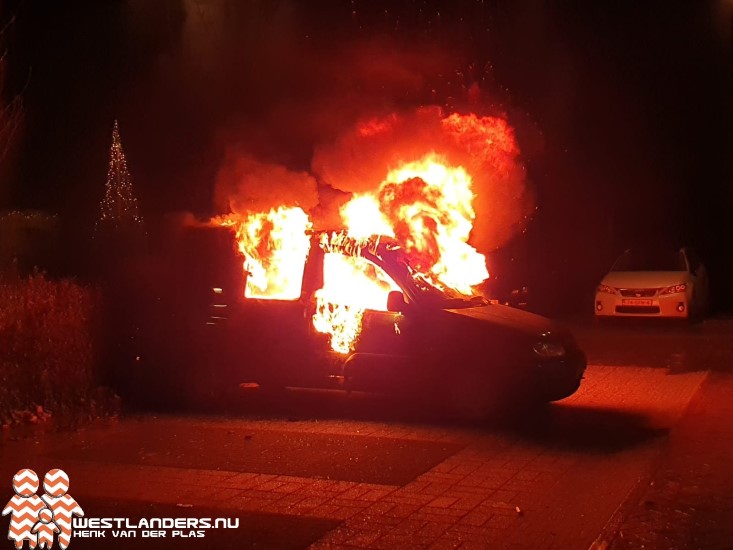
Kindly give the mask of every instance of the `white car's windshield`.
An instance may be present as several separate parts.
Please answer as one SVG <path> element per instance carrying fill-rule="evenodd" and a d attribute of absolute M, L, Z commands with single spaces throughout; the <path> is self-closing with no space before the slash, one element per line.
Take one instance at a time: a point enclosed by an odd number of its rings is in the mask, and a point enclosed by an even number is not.
<path fill-rule="evenodd" d="M 616 272 L 621 271 L 625 272 L 636 271 L 686 271 L 687 268 L 683 254 L 679 251 L 670 251 L 666 249 L 652 250 L 628 250 L 616 260 L 611 270 Z"/>

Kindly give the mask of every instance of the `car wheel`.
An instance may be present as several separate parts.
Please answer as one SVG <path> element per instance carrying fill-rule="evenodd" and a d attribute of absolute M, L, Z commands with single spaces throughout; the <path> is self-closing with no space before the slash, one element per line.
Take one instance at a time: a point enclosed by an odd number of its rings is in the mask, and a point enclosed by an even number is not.
<path fill-rule="evenodd" d="M 487 418 L 502 408 L 502 404 L 497 393 L 488 380 L 479 376 L 463 376 L 451 385 L 449 397 L 449 405 L 451 413 L 462 419 L 469 420 L 479 420 Z"/>
<path fill-rule="evenodd" d="M 604 316 L 594 315 L 593 320 L 593 325 L 598 328 L 604 328 L 609 326 L 610 324 L 610 319 L 608 316 Z"/>

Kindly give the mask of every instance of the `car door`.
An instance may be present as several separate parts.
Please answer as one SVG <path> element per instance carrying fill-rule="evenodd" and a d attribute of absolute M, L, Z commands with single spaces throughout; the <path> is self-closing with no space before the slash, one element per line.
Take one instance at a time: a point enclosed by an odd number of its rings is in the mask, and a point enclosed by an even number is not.
<path fill-rule="evenodd" d="M 381 391 L 384 385 L 393 386 L 398 384 L 410 355 L 412 327 L 411 319 L 401 313 L 387 311 L 387 297 L 390 291 L 401 288 L 381 267 L 364 257 L 330 252 L 324 262 L 325 273 L 323 286 L 326 290 L 325 294 L 357 311 L 358 334 L 346 352 L 341 354 L 343 361 L 343 374 L 353 389 Z"/>
<path fill-rule="evenodd" d="M 312 307 L 312 295 L 314 286 L 318 284 L 318 274 L 322 269 L 319 264 L 323 256 L 318 254 L 318 249 L 312 250 L 303 266 L 300 297 L 288 300 L 280 299 L 242 298 L 239 310 L 238 336 L 236 344 L 241 347 L 241 355 L 260 380 L 279 385 L 303 385 L 318 374 L 312 366 L 320 364 L 318 355 L 319 343 L 314 340 L 309 317 Z"/>
<path fill-rule="evenodd" d="M 401 313 L 368 309 L 364 312 L 362 319 L 362 330 L 355 347 L 355 352 L 380 354 L 394 356 L 409 356 L 409 347 L 411 320 Z"/>
<path fill-rule="evenodd" d="M 683 253 L 688 266 L 688 271 L 693 283 L 693 291 L 692 300 L 697 311 L 702 313 L 706 312 L 708 308 L 709 292 L 709 283 L 707 271 L 704 265 L 694 250 L 690 248 L 683 248 Z"/>

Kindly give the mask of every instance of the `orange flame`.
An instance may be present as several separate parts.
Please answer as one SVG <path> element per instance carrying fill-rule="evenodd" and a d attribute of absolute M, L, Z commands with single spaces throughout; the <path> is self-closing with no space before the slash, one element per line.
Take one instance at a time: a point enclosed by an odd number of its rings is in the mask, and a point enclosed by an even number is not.
<path fill-rule="evenodd" d="M 501 118 L 489 117 L 479 117 L 475 114 L 463 115 L 454 113 L 442 119 L 442 127 L 451 134 L 453 138 L 471 157 L 474 161 L 484 163 L 505 176 L 515 164 L 514 159 L 520 153 L 514 138 L 514 133 L 507 121 Z"/>
<path fill-rule="evenodd" d="M 372 195 L 369 194 L 365 195 L 356 195 L 350 201 L 343 205 L 340 212 L 343 221 L 348 229 L 349 236 L 356 238 L 365 238 L 374 235 L 384 235 L 394 237 L 394 231 L 392 225 L 381 211 L 379 201 Z"/>
<path fill-rule="evenodd" d="M 304 265 L 311 245 L 307 232 L 311 227 L 311 223 L 306 213 L 299 207 L 284 208 L 280 207 L 266 212 L 258 212 L 241 215 L 232 214 L 220 220 L 220 224 L 234 228 L 239 251 L 245 258 L 243 268 L 248 275 L 245 290 L 245 298 L 253 298 L 291 300 L 300 298 Z"/>
<path fill-rule="evenodd" d="M 316 292 L 316 311 L 313 317 L 313 325 L 318 332 L 329 334 L 332 349 L 340 353 L 347 353 L 353 349 L 354 344 L 360 333 L 362 316 L 366 309 L 386 311 L 388 293 L 392 290 L 399 290 L 398 286 L 382 269 L 360 256 L 349 256 L 338 253 L 325 252 L 323 266 L 324 286 Z"/>
<path fill-rule="evenodd" d="M 450 167 L 439 155 L 433 153 L 390 171 L 378 190 L 378 198 L 373 195 L 358 195 L 341 208 L 342 219 L 350 234 L 356 237 L 378 234 L 394 236 L 405 245 L 407 254 L 413 258 L 413 267 L 433 276 L 442 283 L 468 295 L 472 293 L 472 288 L 489 277 L 484 256 L 467 243 L 475 217 L 472 205 L 474 195 L 471 189 L 472 179 L 463 167 Z"/>
<path fill-rule="evenodd" d="M 435 286 L 447 286 L 469 296 L 472 288 L 489 277 L 485 259 L 469 242 L 475 220 L 473 180 L 468 170 L 490 169 L 492 174 L 507 174 L 516 168 L 515 158 L 518 154 L 513 132 L 504 119 L 453 114 L 442 119 L 444 154 L 417 147 L 418 154 L 390 169 L 386 165 L 383 180 L 372 193 L 356 194 L 339 210 L 346 232 L 322 236 L 320 246 L 324 251 L 323 286 L 314 293 L 315 313 L 312 318 L 313 328 L 318 332 L 329 335 L 331 349 L 346 354 L 353 350 L 360 334 L 363 314 L 367 310 L 386 311 L 388 292 L 400 288 L 384 271 L 361 256 L 358 250 L 345 253 L 340 245 L 346 238 L 353 241 L 376 235 L 394 236 L 402 245 L 412 267 Z M 218 221 L 235 230 L 239 251 L 245 256 L 244 269 L 248 273 L 245 297 L 290 300 L 300 299 L 304 265 L 309 253 L 311 221 L 302 208 L 281 206 L 266 212 L 232 214 Z M 370 121 L 357 128 L 360 137 L 385 136 L 397 118 Z M 464 160 L 466 165 L 450 162 L 451 158 Z"/>

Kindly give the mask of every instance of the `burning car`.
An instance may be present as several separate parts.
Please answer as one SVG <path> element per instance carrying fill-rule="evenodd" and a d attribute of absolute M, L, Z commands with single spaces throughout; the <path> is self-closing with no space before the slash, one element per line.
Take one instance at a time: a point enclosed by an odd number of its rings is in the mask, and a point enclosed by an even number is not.
<path fill-rule="evenodd" d="M 524 172 L 511 128 L 503 118 L 443 113 L 435 109 L 426 113 L 431 131 L 390 133 L 399 116 L 358 126 L 353 136 L 361 146 L 375 139 L 382 154 L 358 154 L 369 170 L 341 170 L 352 155 L 335 155 L 328 178 L 339 183 L 359 173 L 359 189 L 341 193 L 342 203 L 317 202 L 314 179 L 249 161 L 238 164 L 226 195 L 229 213 L 204 222 L 208 232 L 229 235 L 229 246 L 200 246 L 195 258 L 162 278 L 171 287 L 182 285 L 178 292 L 166 287 L 172 312 L 182 300 L 198 312 L 180 337 L 166 338 L 167 342 L 183 341 L 200 349 L 200 377 L 233 387 L 239 382 L 256 382 L 264 387 L 303 386 L 434 396 L 476 416 L 508 400 L 526 398 L 540 403 L 564 398 L 577 390 L 585 368 L 585 357 L 569 334 L 544 318 L 487 301 L 474 290 L 490 277 L 485 256 L 474 247 L 482 226 L 494 248 L 522 224 Z M 240 254 L 238 267 L 213 269 L 224 257 L 235 258 L 234 249 Z M 476 182 L 484 189 L 482 217 L 475 214 Z M 392 140 L 396 135 L 410 136 L 407 149 L 403 139 Z M 189 360 L 196 354 L 174 350 Z M 156 322 L 156 330 L 169 322 Z M 324 166 L 323 158 L 313 164 Z"/>
<path fill-rule="evenodd" d="M 375 236 L 357 239 L 336 231 L 311 233 L 305 243 L 307 250 L 300 266 L 289 265 L 291 276 L 295 269 L 298 290 L 273 299 L 260 297 L 239 287 L 211 286 L 209 329 L 218 330 L 218 342 L 226 341 L 232 358 L 225 364 L 238 366 L 227 373 L 230 383 L 255 382 L 264 387 L 326 387 L 346 390 L 419 395 L 446 401 L 463 415 L 479 416 L 510 400 L 545 402 L 566 398 L 578 389 L 586 364 L 585 357 L 570 334 L 543 317 L 490 302 L 478 295 L 468 296 L 415 270 L 400 244 L 394 238 Z M 252 288 L 256 273 L 248 273 L 243 288 Z M 224 373 L 211 372 L 212 376 L 223 377 Z"/>

